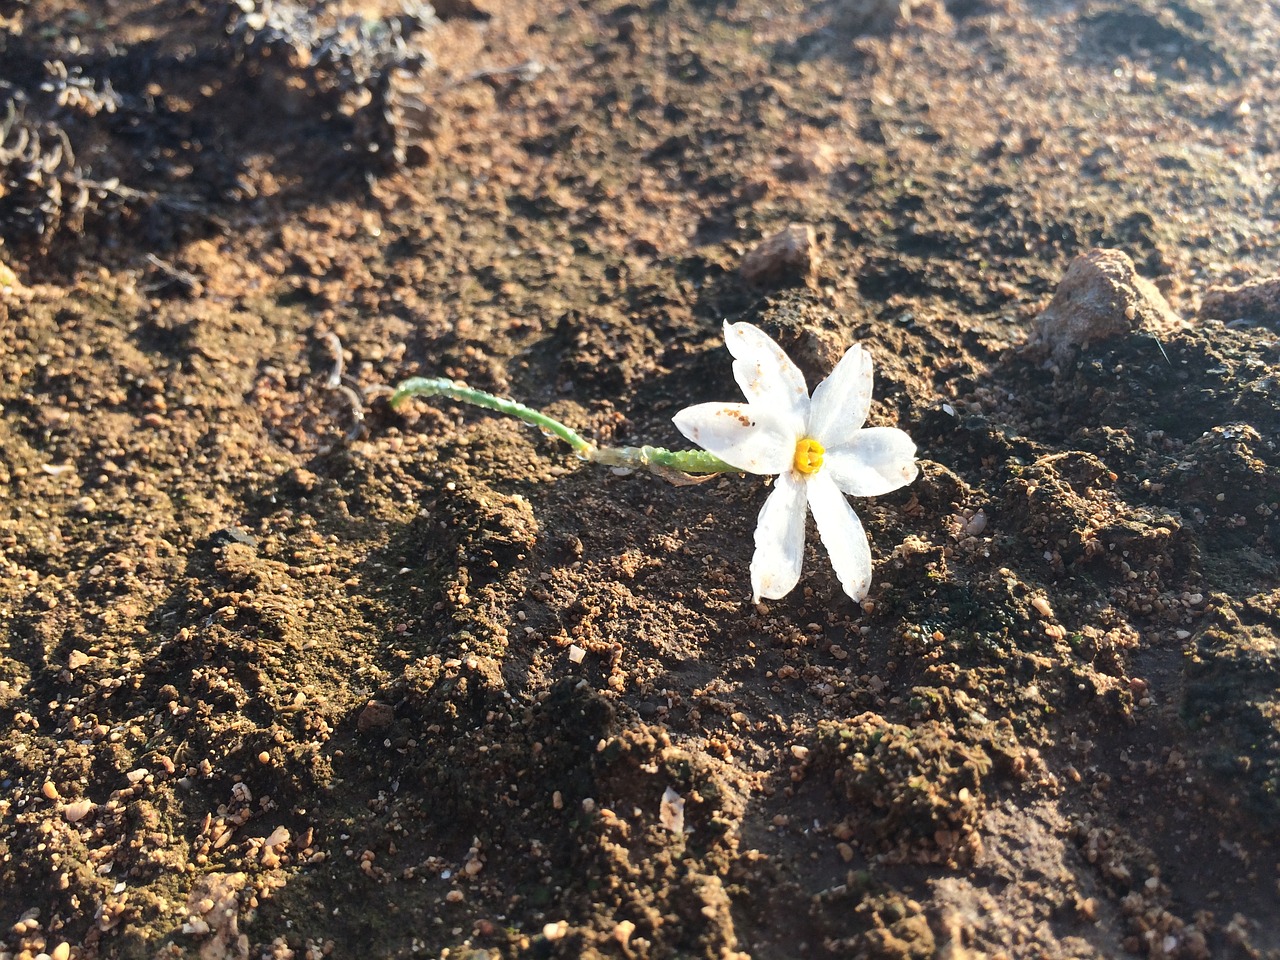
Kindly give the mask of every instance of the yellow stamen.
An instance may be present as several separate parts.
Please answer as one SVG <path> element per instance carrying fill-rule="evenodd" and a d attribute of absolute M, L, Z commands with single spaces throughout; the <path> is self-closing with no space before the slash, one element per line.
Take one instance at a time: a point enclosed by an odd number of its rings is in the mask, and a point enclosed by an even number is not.
<path fill-rule="evenodd" d="M 824 447 L 818 441 L 808 438 L 803 438 L 797 444 L 793 464 L 795 469 L 801 473 L 808 475 L 816 472 L 822 467 L 825 451 Z"/>

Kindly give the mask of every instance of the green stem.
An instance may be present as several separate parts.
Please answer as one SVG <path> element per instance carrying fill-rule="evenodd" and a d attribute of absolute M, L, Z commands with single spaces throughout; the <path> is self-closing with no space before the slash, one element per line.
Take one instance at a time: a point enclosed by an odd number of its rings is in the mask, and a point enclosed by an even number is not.
<path fill-rule="evenodd" d="M 696 474 L 714 474 L 741 471 L 703 450 L 674 451 L 652 446 L 628 447 L 597 447 L 568 426 L 538 411 L 517 402 L 468 387 L 462 383 L 444 378 L 419 378 L 403 380 L 389 397 L 389 404 L 394 410 L 409 396 L 443 396 L 517 418 L 538 427 L 568 443 L 581 459 L 608 466 L 632 469 L 644 467 L 671 480 Z"/>
<path fill-rule="evenodd" d="M 598 448 L 591 457 L 593 461 L 604 465 L 633 468 L 643 467 L 651 469 L 657 467 L 683 474 L 711 474 L 742 471 L 726 463 L 705 450 L 672 451 L 664 448 L 645 445 L 640 447 Z"/>
<path fill-rule="evenodd" d="M 443 396 L 514 417 L 543 429 L 568 443 L 581 458 L 590 459 L 595 446 L 569 427 L 540 412 L 517 402 L 468 387 L 462 383 L 444 378 L 411 378 L 399 383 L 389 400 L 390 407 L 395 408 L 408 396 Z"/>

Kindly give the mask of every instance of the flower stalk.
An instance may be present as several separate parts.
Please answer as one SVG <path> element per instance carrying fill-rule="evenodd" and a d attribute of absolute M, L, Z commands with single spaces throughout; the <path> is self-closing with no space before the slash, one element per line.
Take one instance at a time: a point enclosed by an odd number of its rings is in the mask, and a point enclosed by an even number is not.
<path fill-rule="evenodd" d="M 568 444 L 580 459 L 621 470 L 646 469 L 675 482 L 685 482 L 694 475 L 712 475 L 720 473 L 742 471 L 704 450 L 675 451 L 653 446 L 598 447 L 565 424 L 539 411 L 518 402 L 466 386 L 461 382 L 448 379 L 415 377 L 403 381 L 396 386 L 388 401 L 393 410 L 409 397 L 442 396 L 516 418 L 537 427 Z"/>

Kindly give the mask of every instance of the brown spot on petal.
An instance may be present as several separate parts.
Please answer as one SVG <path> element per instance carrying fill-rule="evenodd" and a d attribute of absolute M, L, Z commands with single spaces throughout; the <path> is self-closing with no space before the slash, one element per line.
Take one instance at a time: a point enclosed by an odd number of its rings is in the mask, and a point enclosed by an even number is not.
<path fill-rule="evenodd" d="M 731 417 L 739 421 L 745 427 L 749 428 L 755 426 L 755 422 L 744 413 L 738 410 L 730 408 L 726 408 L 718 411 L 718 415 Z"/>

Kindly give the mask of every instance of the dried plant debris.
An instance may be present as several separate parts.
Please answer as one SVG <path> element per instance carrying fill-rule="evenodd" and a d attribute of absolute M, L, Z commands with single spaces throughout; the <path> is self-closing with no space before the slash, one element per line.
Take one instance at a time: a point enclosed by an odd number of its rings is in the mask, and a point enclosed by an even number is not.
<path fill-rule="evenodd" d="M 322 4 L 237 1 L 206 7 L 180 48 L 149 41 L 98 51 L 46 23 L 14 21 L 0 41 L 0 239 L 17 249 L 48 254 L 60 240 L 90 232 L 100 236 L 123 220 L 141 221 L 149 237 L 161 245 L 176 236 L 210 219 L 216 204 L 252 199 L 257 193 L 246 173 L 248 150 L 231 141 L 247 135 L 219 116 L 229 99 L 221 93 L 252 87 L 270 115 L 293 121 L 300 137 L 316 119 L 327 125 L 326 142 L 337 141 L 359 171 L 384 170 L 426 159 L 420 142 L 434 131 L 439 120 L 415 83 L 432 61 L 413 41 L 436 21 L 430 6 L 406 1 L 399 14 L 380 19 L 330 17 Z M 298 160 L 331 170 L 336 165 L 306 151 Z M 274 127 L 275 151 L 288 151 L 291 138 Z M 300 170 L 300 179 L 314 179 L 316 170 Z M 147 179 L 146 191 L 128 185 Z"/>
<path fill-rule="evenodd" d="M 115 113 L 123 101 L 112 87 L 109 79 L 98 81 L 85 75 L 81 66 L 67 67 L 60 59 L 44 63 L 48 78 L 40 84 L 40 91 L 50 95 L 58 107 L 90 117 L 95 117 L 100 113 Z"/>
<path fill-rule="evenodd" d="M 117 180 L 93 181 L 77 165 L 70 137 L 63 127 L 51 121 L 30 118 L 22 92 L 0 81 L 0 239 L 20 246 L 24 241 L 43 244 L 61 228 L 81 231 L 86 213 L 91 206 L 103 213 L 117 212 L 124 203 L 140 194 L 122 187 Z M 71 87 L 56 87 L 57 95 L 77 104 L 100 109 L 113 101 L 98 94 L 91 85 L 76 84 Z"/>
<path fill-rule="evenodd" d="M 290 98 L 295 109 L 310 99 L 323 111 L 348 117 L 352 124 L 352 147 L 382 166 L 401 166 L 415 157 L 409 149 L 414 133 L 432 122 L 426 107 L 413 101 L 422 93 L 413 80 L 433 63 L 426 52 L 415 48 L 410 41 L 437 22 L 433 9 L 425 3 L 405 2 L 399 15 L 377 20 L 353 16 L 323 24 L 313 5 L 269 0 L 236 0 L 227 4 L 225 30 L 230 39 L 234 62 L 273 85 L 272 94 Z"/>

